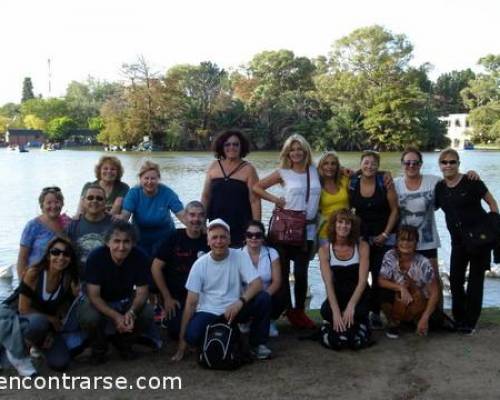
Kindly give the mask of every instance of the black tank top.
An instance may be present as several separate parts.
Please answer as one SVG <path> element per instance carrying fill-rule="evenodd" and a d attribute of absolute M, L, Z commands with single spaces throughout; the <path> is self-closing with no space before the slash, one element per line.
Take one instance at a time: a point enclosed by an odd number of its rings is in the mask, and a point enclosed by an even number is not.
<path fill-rule="evenodd" d="M 221 218 L 230 225 L 231 233 L 231 245 L 241 247 L 244 241 L 244 235 L 246 226 L 252 218 L 251 206 L 250 204 L 248 187 L 246 183 L 240 180 L 231 178 L 235 173 L 245 166 L 247 162 L 243 161 L 232 171 L 227 175 L 219 159 L 218 162 L 224 177 L 211 179 L 210 192 L 210 198 L 207 211 L 207 216 L 209 220 L 217 218 Z"/>
<path fill-rule="evenodd" d="M 55 316 L 59 310 L 60 306 L 67 302 L 71 301 L 72 297 L 71 285 L 69 275 L 64 272 L 58 286 L 48 299 L 44 299 L 43 293 L 44 291 L 44 275 L 47 271 L 43 270 L 39 274 L 35 290 L 34 291 L 22 281 L 19 287 L 19 293 L 20 293 L 31 299 L 31 307 L 35 310 L 45 314 Z"/>
<path fill-rule="evenodd" d="M 361 218 L 361 232 L 364 237 L 376 236 L 383 232 L 386 226 L 390 213 L 390 209 L 385 188 L 380 184 L 378 178 L 376 181 L 374 194 L 370 197 L 363 197 L 360 192 L 361 180 L 359 178 L 353 187 L 350 187 L 350 201 L 351 207 L 355 209 L 355 214 Z"/>

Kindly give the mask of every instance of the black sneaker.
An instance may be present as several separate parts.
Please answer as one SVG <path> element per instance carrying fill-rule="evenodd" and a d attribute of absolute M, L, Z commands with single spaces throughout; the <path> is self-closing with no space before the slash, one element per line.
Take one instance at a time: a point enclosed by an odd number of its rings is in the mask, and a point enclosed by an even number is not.
<path fill-rule="evenodd" d="M 387 338 L 392 339 L 398 339 L 400 334 L 400 330 L 399 327 L 388 327 L 385 333 Z"/>
<path fill-rule="evenodd" d="M 384 327 L 384 325 L 380 316 L 381 315 L 373 312 L 371 312 L 369 317 L 370 327 L 373 330 L 382 330 Z"/>

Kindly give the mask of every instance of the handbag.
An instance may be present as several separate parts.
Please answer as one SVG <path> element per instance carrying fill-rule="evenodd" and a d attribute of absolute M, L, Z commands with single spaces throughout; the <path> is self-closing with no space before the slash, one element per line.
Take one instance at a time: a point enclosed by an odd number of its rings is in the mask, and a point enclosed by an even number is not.
<path fill-rule="evenodd" d="M 306 227 L 307 225 L 306 212 L 304 211 L 289 210 L 280 208 L 274 208 L 269 225 L 268 237 L 270 242 L 277 245 L 286 245 L 299 247 L 304 245 L 306 241 Z M 307 171 L 306 209 L 309 201 L 310 193 L 310 178 L 309 167 Z"/>
<path fill-rule="evenodd" d="M 463 243 L 466 249 L 469 253 L 473 254 L 485 251 L 490 251 L 497 246 L 500 241 L 500 216 L 498 213 L 490 212 L 480 222 L 471 228 L 463 229 L 462 234 Z"/>

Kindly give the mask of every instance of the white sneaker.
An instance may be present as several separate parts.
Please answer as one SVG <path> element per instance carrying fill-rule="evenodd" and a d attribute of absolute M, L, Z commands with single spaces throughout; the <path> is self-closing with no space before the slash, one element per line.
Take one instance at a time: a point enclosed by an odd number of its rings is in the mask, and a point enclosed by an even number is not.
<path fill-rule="evenodd" d="M 278 337 L 279 335 L 279 331 L 278 329 L 275 321 L 271 321 L 270 323 L 269 332 L 269 336 L 272 337 Z"/>
<path fill-rule="evenodd" d="M 265 360 L 269 358 L 271 356 L 272 352 L 266 345 L 262 344 L 260 344 L 253 349 L 253 352 L 256 358 L 260 360 Z"/>
<path fill-rule="evenodd" d="M 247 323 L 240 323 L 238 324 L 240 332 L 243 334 L 246 334 L 250 332 L 250 324 L 249 322 Z"/>
<path fill-rule="evenodd" d="M 10 351 L 6 349 L 7 358 L 12 365 L 17 371 L 20 376 L 32 376 L 38 374 L 32 363 L 30 357 L 18 358 L 14 357 L 14 356 Z"/>
<path fill-rule="evenodd" d="M 39 359 L 43 357 L 43 354 L 41 350 L 35 346 L 32 346 L 30 349 L 30 357 L 34 358 L 35 359 Z"/>

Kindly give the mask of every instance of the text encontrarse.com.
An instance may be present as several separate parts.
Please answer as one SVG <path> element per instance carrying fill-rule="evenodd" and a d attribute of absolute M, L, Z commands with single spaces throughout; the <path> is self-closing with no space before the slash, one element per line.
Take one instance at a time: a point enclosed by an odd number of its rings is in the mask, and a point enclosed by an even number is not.
<path fill-rule="evenodd" d="M 0 390 L 28 390 L 35 389 L 42 390 L 46 389 L 53 390 L 144 390 L 182 390 L 182 380 L 180 377 L 160 376 L 140 376 L 133 379 L 129 379 L 123 376 L 114 377 L 110 376 L 70 376 L 65 373 L 61 376 L 47 376 L 28 377 L 12 376 L 8 377 L 0 376 Z"/>

